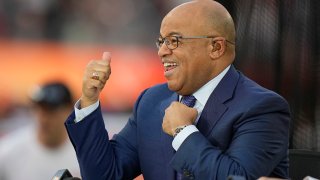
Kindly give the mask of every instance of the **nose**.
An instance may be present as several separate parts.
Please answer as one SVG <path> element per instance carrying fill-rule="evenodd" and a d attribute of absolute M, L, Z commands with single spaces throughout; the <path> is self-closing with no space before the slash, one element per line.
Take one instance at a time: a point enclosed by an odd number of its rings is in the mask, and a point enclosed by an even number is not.
<path fill-rule="evenodd" d="M 161 57 L 165 57 L 167 55 L 172 54 L 172 50 L 169 49 L 165 44 L 164 42 L 159 48 L 158 51 L 158 56 Z"/>
<path fill-rule="evenodd" d="M 50 117 L 51 117 L 47 111 L 43 109 L 39 108 L 36 112 L 37 119 L 39 124 L 44 125 L 50 123 L 50 119 L 51 121 Z"/>

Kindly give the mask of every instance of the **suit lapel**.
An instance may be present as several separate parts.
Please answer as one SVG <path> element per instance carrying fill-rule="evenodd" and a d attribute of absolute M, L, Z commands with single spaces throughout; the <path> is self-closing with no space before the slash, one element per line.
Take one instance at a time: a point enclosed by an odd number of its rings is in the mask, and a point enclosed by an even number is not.
<path fill-rule="evenodd" d="M 235 88 L 238 82 L 239 76 L 239 74 L 231 64 L 231 67 L 215 89 L 211 94 L 203 110 L 199 120 L 197 126 L 199 130 L 204 136 L 208 136 L 215 125 L 220 119 L 222 115 L 226 112 L 228 108 L 225 104 L 225 102 L 231 98 L 232 98 Z"/>
<path fill-rule="evenodd" d="M 238 73 L 232 65 L 229 70 L 223 78 L 215 89 L 211 94 L 203 110 L 198 123 L 197 126 L 203 135 L 208 136 L 212 129 L 215 125 L 220 119 L 222 115 L 226 112 L 228 108 L 224 103 L 232 97 L 233 93 L 238 82 L 239 77 Z M 166 179 L 171 180 L 175 179 L 175 170 L 169 165 L 174 155 L 175 151 L 172 146 L 173 137 L 168 135 L 162 131 L 161 134 L 161 142 L 163 143 L 162 147 L 164 163 L 166 170 Z M 165 109 L 174 101 L 178 100 L 178 93 L 172 93 L 172 95 L 163 101 L 160 106 L 160 113 L 163 118 L 165 113 Z"/>
<path fill-rule="evenodd" d="M 175 151 L 172 146 L 173 137 L 172 137 L 164 132 L 162 130 L 161 135 L 161 141 L 163 142 L 162 149 L 164 157 L 158 157 L 160 158 L 164 158 L 164 162 L 167 170 L 166 177 L 166 179 L 170 180 L 171 179 L 175 179 L 175 172 L 173 168 L 169 165 L 171 163 L 169 163 L 174 155 Z M 178 94 L 176 93 L 172 93 L 172 95 L 167 99 L 166 99 L 161 103 L 160 108 L 161 114 L 164 118 L 165 110 L 171 103 L 171 102 L 179 100 L 178 99 Z"/>

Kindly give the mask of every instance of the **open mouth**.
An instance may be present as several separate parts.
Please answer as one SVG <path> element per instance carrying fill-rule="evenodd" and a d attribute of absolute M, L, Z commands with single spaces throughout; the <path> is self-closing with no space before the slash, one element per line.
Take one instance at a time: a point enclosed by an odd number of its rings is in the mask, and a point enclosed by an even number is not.
<path fill-rule="evenodd" d="M 178 64 L 174 62 L 165 62 L 167 63 L 163 63 L 164 67 L 164 71 L 166 72 L 172 70 L 178 66 Z"/>

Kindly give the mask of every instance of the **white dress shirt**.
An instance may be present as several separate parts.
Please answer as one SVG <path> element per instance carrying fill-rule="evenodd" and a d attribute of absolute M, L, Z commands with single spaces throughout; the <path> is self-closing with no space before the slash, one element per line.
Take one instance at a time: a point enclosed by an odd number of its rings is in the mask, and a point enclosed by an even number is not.
<path fill-rule="evenodd" d="M 229 65 L 227 68 L 223 70 L 220 74 L 208 82 L 198 90 L 194 93 L 192 95 L 196 98 L 196 102 L 193 108 L 197 109 L 198 113 L 198 115 L 194 125 L 190 125 L 186 127 L 181 131 L 177 134 L 172 143 L 173 148 L 177 151 L 183 142 L 188 136 L 194 132 L 200 131 L 196 128 L 195 124 L 196 125 L 200 117 L 205 105 L 209 98 L 209 97 L 221 80 L 225 75 L 229 69 L 230 67 Z M 180 94 L 179 97 L 180 102 L 182 97 Z"/>
<path fill-rule="evenodd" d="M 211 80 L 194 93 L 193 92 L 193 96 L 196 98 L 196 102 L 194 107 L 193 108 L 197 109 L 198 113 L 197 120 L 196 118 L 195 124 L 197 123 L 204 107 L 209 97 L 221 80 L 225 75 L 229 69 L 230 65 L 225 69 L 217 76 Z M 200 131 L 195 127 L 197 126 L 194 125 L 190 125 L 186 127 L 183 130 L 177 134 L 172 143 L 173 148 L 177 151 L 183 142 L 188 136 L 194 132 Z M 76 116 L 75 122 L 79 122 L 80 121 L 97 109 L 99 105 L 99 101 L 85 108 L 79 109 L 80 105 L 80 101 L 78 100 L 75 105 L 74 110 L 75 108 L 75 118 Z M 182 96 L 180 94 L 179 96 L 179 100 L 181 100 Z"/>

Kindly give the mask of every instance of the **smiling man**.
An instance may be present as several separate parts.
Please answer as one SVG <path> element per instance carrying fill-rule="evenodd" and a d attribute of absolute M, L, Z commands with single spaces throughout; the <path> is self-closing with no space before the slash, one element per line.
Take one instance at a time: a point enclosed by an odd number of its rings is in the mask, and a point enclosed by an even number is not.
<path fill-rule="evenodd" d="M 111 72 L 111 53 L 104 53 L 102 60 L 91 61 L 85 71 L 83 81 L 82 96 L 75 106 L 75 110 L 66 121 L 66 127 L 77 154 L 83 179 L 132 179 L 142 173 L 146 180 L 201 179 L 213 179 L 222 180 L 231 175 L 240 176 L 250 179 L 256 179 L 262 176 L 269 176 L 283 178 L 288 178 L 288 153 L 287 155 L 290 116 L 288 104 L 281 96 L 260 86 L 237 71 L 232 64 L 235 57 L 235 30 L 232 18 L 225 8 L 217 2 L 208 0 L 201 0 L 185 3 L 175 8 L 164 17 L 160 30 L 160 35 L 157 40 L 158 54 L 164 66 L 164 75 L 167 79 L 167 83 L 154 86 L 141 93 L 135 105 L 132 115 L 123 129 L 110 140 L 104 125 L 99 104 L 99 94 L 107 83 Z"/>

